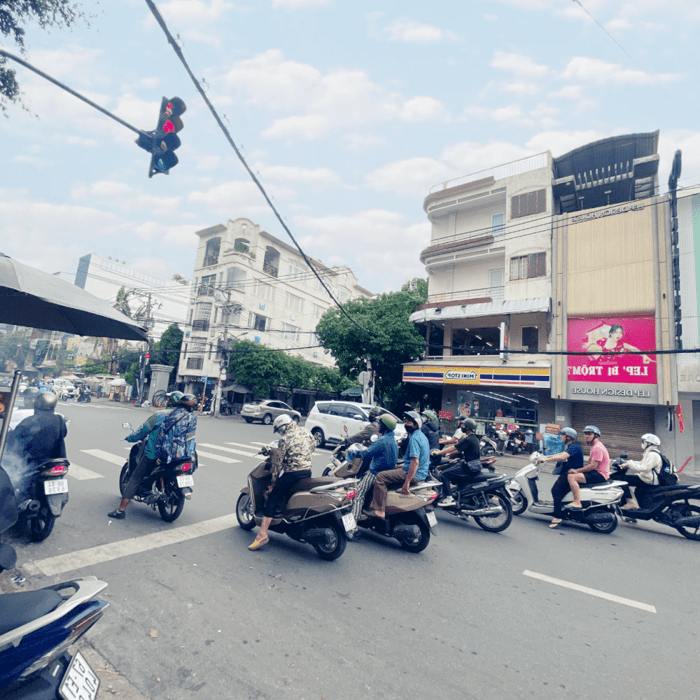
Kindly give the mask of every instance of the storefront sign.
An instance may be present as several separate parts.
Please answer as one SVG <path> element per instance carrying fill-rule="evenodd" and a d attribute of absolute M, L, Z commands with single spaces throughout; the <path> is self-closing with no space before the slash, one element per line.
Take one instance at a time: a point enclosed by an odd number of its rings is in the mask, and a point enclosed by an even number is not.
<path fill-rule="evenodd" d="M 426 383 L 492 386 L 509 386 L 539 388 L 550 388 L 551 367 L 512 367 L 507 365 L 500 367 L 474 366 L 453 366 L 415 365 L 404 365 L 403 372 L 403 381 L 420 384 Z"/>
<path fill-rule="evenodd" d="M 640 202 L 636 202 L 628 204 L 612 207 L 575 216 L 571 219 L 572 223 L 577 223 L 585 221 L 592 220 L 626 212 L 631 211 L 644 209 L 644 204 Z"/>
<path fill-rule="evenodd" d="M 700 365 L 677 365 L 678 391 L 686 393 L 700 393 Z"/>
<path fill-rule="evenodd" d="M 643 404 L 649 405 L 658 403 L 658 389 L 656 385 L 649 385 L 642 387 L 637 384 L 600 384 L 585 386 L 569 383 L 567 398 L 574 401 L 584 401 Z"/>
<path fill-rule="evenodd" d="M 657 384 L 657 369 L 656 356 L 652 354 L 630 354 L 655 348 L 655 323 L 653 315 L 642 317 L 625 317 L 590 319 L 568 319 L 568 351 L 573 352 L 588 352 L 588 355 L 568 355 L 568 381 L 586 383 Z"/>

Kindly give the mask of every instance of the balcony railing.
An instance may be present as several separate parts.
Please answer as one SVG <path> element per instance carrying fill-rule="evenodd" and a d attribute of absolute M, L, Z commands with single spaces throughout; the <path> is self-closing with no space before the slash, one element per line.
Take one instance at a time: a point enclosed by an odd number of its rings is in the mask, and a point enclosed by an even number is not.
<path fill-rule="evenodd" d="M 213 266 L 218 264 L 218 254 L 214 255 L 210 255 L 204 257 L 203 266 L 206 267 Z"/>
<path fill-rule="evenodd" d="M 491 287 L 468 290 L 438 293 L 429 295 L 426 301 L 427 304 L 432 304 L 444 302 L 450 302 L 465 301 L 475 299 L 489 298 L 495 301 L 503 299 L 504 295 L 504 286 L 495 286 Z"/>
<path fill-rule="evenodd" d="M 214 290 L 213 286 L 209 285 L 199 285 L 197 289 L 197 297 L 208 296 L 214 296 Z"/>
<path fill-rule="evenodd" d="M 273 266 L 269 263 L 265 262 L 263 265 L 263 271 L 268 274 L 274 277 L 278 277 L 278 268 Z"/>
<path fill-rule="evenodd" d="M 209 331 L 209 320 L 193 320 L 193 331 Z"/>

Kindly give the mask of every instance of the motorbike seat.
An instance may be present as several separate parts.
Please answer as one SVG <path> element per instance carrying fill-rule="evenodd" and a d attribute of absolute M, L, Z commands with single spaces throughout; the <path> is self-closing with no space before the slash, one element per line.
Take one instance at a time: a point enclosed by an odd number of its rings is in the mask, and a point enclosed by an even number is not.
<path fill-rule="evenodd" d="M 319 486 L 324 485 L 338 481 L 337 477 L 312 477 L 310 478 L 302 479 L 293 486 L 289 493 L 290 496 L 297 492 L 310 490 L 312 488 Z"/>
<path fill-rule="evenodd" d="M 63 601 L 62 595 L 53 590 L 40 589 L 40 590 L 3 594 L 0 598 L 0 636 L 39 618 L 56 609 Z"/>

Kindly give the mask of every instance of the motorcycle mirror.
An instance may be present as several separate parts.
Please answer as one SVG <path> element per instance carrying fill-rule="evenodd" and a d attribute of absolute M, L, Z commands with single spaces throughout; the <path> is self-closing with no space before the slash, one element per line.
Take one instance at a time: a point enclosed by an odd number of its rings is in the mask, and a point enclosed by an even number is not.
<path fill-rule="evenodd" d="M 371 436 L 370 440 L 373 444 L 375 442 L 379 439 L 377 434 Z"/>
<path fill-rule="evenodd" d="M 122 423 L 122 428 L 130 430 L 133 428 L 129 422 L 126 422 Z"/>

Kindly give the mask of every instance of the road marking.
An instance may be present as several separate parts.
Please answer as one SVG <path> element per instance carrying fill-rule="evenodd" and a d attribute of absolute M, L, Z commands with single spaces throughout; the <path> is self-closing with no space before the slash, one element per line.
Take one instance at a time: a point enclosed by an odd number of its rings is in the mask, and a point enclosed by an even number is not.
<path fill-rule="evenodd" d="M 202 450 L 197 449 L 197 453 L 198 457 L 204 456 L 205 457 L 217 461 L 232 464 L 239 463 L 242 461 L 239 460 L 210 453 L 201 451 Z"/>
<path fill-rule="evenodd" d="M 100 478 L 104 478 L 104 475 L 95 472 L 71 462 L 68 473 L 68 475 L 73 477 L 79 480 L 86 480 Z"/>
<path fill-rule="evenodd" d="M 238 526 L 235 513 L 185 526 L 81 550 L 27 563 L 23 568 L 29 574 L 51 576 L 140 553 L 207 535 Z"/>
<path fill-rule="evenodd" d="M 229 448 L 224 447 L 213 444 L 203 443 L 198 443 L 198 446 L 201 446 L 215 449 L 239 455 L 247 457 L 256 457 L 257 455 L 253 453 L 248 452 L 244 452 L 240 450 Z M 229 444 L 236 444 L 234 443 L 226 443 Z M 198 454 L 202 454 L 199 451 Z"/>
<path fill-rule="evenodd" d="M 245 444 L 233 442 L 228 442 L 225 444 L 230 445 L 232 445 L 248 449 L 258 449 L 255 447 L 252 446 L 254 445 L 259 445 L 263 443 L 255 443 Z"/>
<path fill-rule="evenodd" d="M 658 612 L 654 606 L 643 603 L 576 584 L 527 570 L 524 570 L 523 575 L 556 585 L 622 604 L 652 613 Z"/>
<path fill-rule="evenodd" d="M 91 449 L 87 450 L 80 450 L 84 453 L 98 458 L 111 463 L 121 466 L 125 463 L 125 458 L 117 455 L 98 449 Z"/>
<path fill-rule="evenodd" d="M 250 441 L 252 442 L 250 444 L 254 445 L 267 446 L 271 443 L 266 443 Z M 232 444 L 234 443 L 229 443 Z"/>

